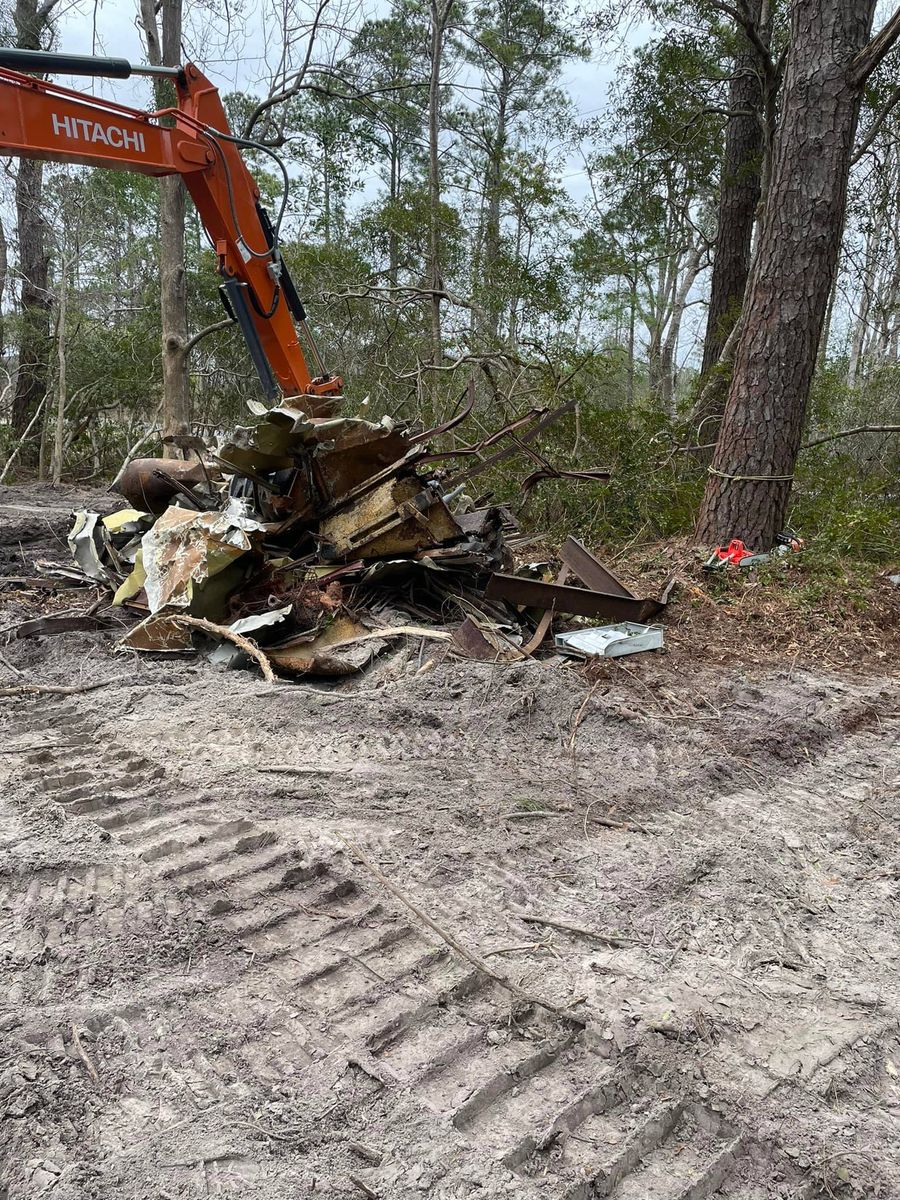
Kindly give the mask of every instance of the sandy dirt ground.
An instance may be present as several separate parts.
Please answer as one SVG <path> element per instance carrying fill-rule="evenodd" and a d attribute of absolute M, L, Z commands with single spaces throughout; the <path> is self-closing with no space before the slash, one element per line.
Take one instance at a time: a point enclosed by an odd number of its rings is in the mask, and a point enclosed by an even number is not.
<path fill-rule="evenodd" d="M 0 1113 L 0 1195 L 8 1200 L 379 1197 L 665 1200 L 900 1197 L 900 959 L 898 815 L 900 684 L 892 657 L 842 670 L 786 656 L 748 665 L 711 663 L 677 650 L 633 657 L 592 674 L 576 664 L 496 666 L 448 659 L 417 639 L 393 650 L 355 683 L 269 686 L 248 672 L 218 672 L 202 660 L 157 661 L 114 652 L 115 628 L 14 641 L 0 648 L 0 683 L 109 684 L 91 691 L 0 698 Z M 0 498 L 0 570 L 10 578 L 58 548 L 70 497 L 17 491 Z M 14 587 L 0 593 L 0 627 L 29 615 Z"/>

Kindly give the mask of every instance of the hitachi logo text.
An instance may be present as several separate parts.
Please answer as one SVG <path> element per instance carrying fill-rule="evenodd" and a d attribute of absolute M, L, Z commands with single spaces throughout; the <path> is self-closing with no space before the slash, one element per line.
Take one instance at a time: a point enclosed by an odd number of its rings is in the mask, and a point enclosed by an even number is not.
<path fill-rule="evenodd" d="M 144 136 L 142 132 L 132 131 L 113 125 L 104 125 L 98 122 L 86 119 L 50 114 L 55 135 L 64 135 L 70 138 L 94 143 L 98 143 L 119 149 L 132 149 L 141 153 L 145 151 Z"/>

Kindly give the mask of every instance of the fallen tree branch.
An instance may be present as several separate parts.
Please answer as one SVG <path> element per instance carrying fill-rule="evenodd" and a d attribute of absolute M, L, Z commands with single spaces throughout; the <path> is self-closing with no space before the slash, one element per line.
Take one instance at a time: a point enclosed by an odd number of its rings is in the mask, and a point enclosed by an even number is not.
<path fill-rule="evenodd" d="M 504 821 L 521 819 L 536 818 L 553 818 L 562 816 L 572 810 L 564 810 L 560 811 L 543 809 L 539 810 L 526 809 L 511 811 L 500 814 L 500 819 Z"/>
<path fill-rule="evenodd" d="M 268 659 L 255 643 L 238 633 L 224 626 L 216 624 L 203 618 L 178 614 L 171 617 L 175 623 L 198 629 L 211 635 L 231 642 L 258 663 L 265 681 L 274 684 L 277 680 Z"/>
<path fill-rule="evenodd" d="M 623 822 L 614 820 L 607 817 L 590 815 L 589 819 L 604 827 L 629 832 L 635 831 L 645 833 L 649 831 L 643 826 L 634 822 Z"/>
<path fill-rule="evenodd" d="M 20 677 L 25 673 L 10 662 L 0 653 L 0 664 L 8 670 L 8 671 L 14 675 Z"/>
<path fill-rule="evenodd" d="M 349 773 L 350 767 L 291 765 L 257 765 L 254 769 L 262 773 L 294 775 L 294 774 L 307 775 L 324 775 Z"/>
<path fill-rule="evenodd" d="M 563 931 L 594 939 L 614 947 L 628 947 L 641 944 L 634 939 L 629 938 L 594 930 L 549 917 L 520 911 L 511 907 L 510 912 L 519 919 L 527 923 L 538 924 Z"/>
<path fill-rule="evenodd" d="M 522 453 L 524 443 L 529 443 L 562 416 L 574 412 L 578 401 L 571 400 L 546 413 L 529 429 L 517 438 L 513 444 L 507 446 L 446 481 L 446 487 L 450 489 L 514 455 Z"/>
<path fill-rule="evenodd" d="M 5 755 L 10 755 L 22 753 L 28 753 L 46 750 L 51 748 L 55 750 L 76 745 L 76 742 L 66 741 L 57 742 L 53 741 L 48 741 L 44 742 L 35 742 L 22 746 L 4 747 L 0 749 L 0 754 Z"/>
<path fill-rule="evenodd" d="M 81 1041 L 76 1025 L 74 1023 L 71 1025 L 73 1044 L 87 1071 L 91 1079 L 96 1085 L 100 1085 L 100 1078 L 92 1061 L 88 1055 Z"/>
<path fill-rule="evenodd" d="M 628 832 L 634 832 L 649 833 L 647 827 L 633 821 L 625 822 L 615 820 L 609 817 L 592 815 L 592 810 L 599 804 L 607 802 L 601 799 L 593 799 L 585 811 L 583 823 L 585 839 L 589 836 L 588 831 L 588 819 L 592 820 L 603 827 L 622 830 Z"/>
<path fill-rule="evenodd" d="M 22 684 L 7 688 L 0 689 L 0 697 L 30 694 L 50 694 L 69 695 L 83 693 L 119 683 L 131 682 L 129 677 L 121 676 L 87 684 L 71 686 L 57 685 Z"/>
<path fill-rule="evenodd" d="M 374 628 L 365 632 L 332 644 L 328 649 L 336 649 L 359 642 L 370 640 L 377 640 L 400 636 L 412 636 L 430 638 L 434 640 L 447 641 L 452 640 L 452 635 L 445 630 L 435 629 L 425 626 L 405 626 L 390 626 Z"/>
<path fill-rule="evenodd" d="M 358 846 L 336 830 L 335 835 L 348 849 L 353 856 L 398 900 L 424 924 L 462 957 L 482 973 L 507 990 L 522 1002 L 537 1004 L 556 1015 L 568 1019 L 573 1019 L 556 1005 L 527 993 L 507 977 L 493 970 L 485 960 L 460 943 L 454 936 L 445 930 L 405 895 Z"/>

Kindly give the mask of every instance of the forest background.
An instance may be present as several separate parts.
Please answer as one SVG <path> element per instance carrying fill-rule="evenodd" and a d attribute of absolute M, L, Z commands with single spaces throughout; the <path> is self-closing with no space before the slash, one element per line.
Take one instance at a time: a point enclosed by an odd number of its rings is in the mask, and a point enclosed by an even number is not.
<path fill-rule="evenodd" d="M 368 8 L 346 0 L 222 2 L 17 0 L 0 12 L 0 41 L 8 45 L 198 64 L 221 88 L 233 128 L 277 152 L 291 177 L 281 244 L 308 308 L 322 358 L 347 381 L 347 413 L 435 424 L 455 414 L 471 378 L 478 400 L 456 443 L 476 441 L 535 407 L 561 411 L 540 442 L 542 464 L 563 470 L 611 466 L 610 483 L 550 479 L 524 502 L 525 520 L 552 540 L 570 532 L 605 547 L 740 531 L 740 514 L 712 492 L 742 476 L 720 466 L 735 419 L 765 424 L 766 385 L 752 380 L 752 322 L 768 280 L 779 325 L 803 334 L 801 351 L 774 354 L 774 459 L 787 447 L 789 474 L 760 476 L 765 513 L 748 524 L 762 540 L 784 524 L 800 532 L 821 561 L 884 564 L 897 556 L 900 315 L 900 65 L 890 53 L 897 20 L 858 0 L 819 5 L 649 0 L 564 7 L 537 0 L 391 0 Z M 213 254 L 179 181 L 7 158 L 0 184 L 0 457 L 6 478 L 101 483 L 113 475 L 131 447 L 158 454 L 166 434 L 196 434 L 211 443 L 247 416 L 259 388 L 240 336 L 223 320 Z M 853 64 L 869 55 L 842 127 L 847 152 L 825 181 L 839 199 L 823 220 L 793 208 L 787 180 L 805 182 L 808 169 L 788 162 L 802 62 L 840 28 Z M 817 314 L 795 313 L 790 287 L 778 288 L 780 265 L 753 262 L 789 244 Z M 523 507 L 518 483 L 536 464 L 525 454 L 483 476 L 478 489 Z M 151 83 L 62 82 L 152 109 L 167 102 Z M 246 152 L 271 212 L 283 201 L 282 174 L 269 152 Z"/>

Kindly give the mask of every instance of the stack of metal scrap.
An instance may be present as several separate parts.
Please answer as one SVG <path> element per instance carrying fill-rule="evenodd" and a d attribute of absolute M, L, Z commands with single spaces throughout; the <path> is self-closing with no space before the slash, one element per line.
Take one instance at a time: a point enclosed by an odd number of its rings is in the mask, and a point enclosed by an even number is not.
<path fill-rule="evenodd" d="M 458 652 L 471 657 L 515 658 L 534 651 L 544 639 L 554 614 L 573 612 L 601 616 L 610 601 L 616 607 L 656 603 L 636 600 L 597 563 L 592 575 L 583 558 L 570 564 L 586 589 L 549 584 L 539 565 L 528 580 L 509 574 L 514 564 L 507 536 L 516 527 L 509 511 L 499 506 L 476 507 L 460 483 L 433 465 L 448 456 L 431 453 L 427 440 L 450 426 L 417 435 L 385 418 L 379 424 L 352 417 L 312 418 L 289 402 L 269 410 L 259 406 L 255 425 L 237 429 L 208 463 L 147 459 L 133 461 L 116 485 L 132 507 L 105 517 L 79 512 L 69 545 L 81 571 L 115 589 L 113 603 L 141 615 L 120 644 L 135 651 L 188 651 L 199 631 L 217 644 L 211 657 L 229 663 L 264 647 L 266 662 L 285 674 L 343 674 L 363 668 L 396 636 L 410 633 L 454 642 Z M 529 448 L 544 477 L 561 475 Z M 584 478 L 607 477 L 600 471 L 575 473 Z M 471 446 L 449 456 L 473 454 Z"/>
<path fill-rule="evenodd" d="M 441 622 L 475 598 L 490 619 L 508 620 L 507 609 L 483 600 L 483 588 L 492 572 L 512 566 L 503 533 L 516 527 L 508 511 L 499 507 L 474 508 L 462 491 L 448 497 L 437 472 L 422 468 L 429 454 L 425 441 L 387 419 L 378 424 L 350 417 L 314 419 L 288 404 L 259 412 L 257 424 L 237 429 L 208 464 L 136 459 L 116 485 L 131 507 L 109 517 L 79 512 L 69 539 L 72 555 L 84 573 L 115 588 L 114 603 L 144 616 L 123 638 L 122 647 L 156 652 L 189 650 L 196 628 L 182 618 L 197 618 L 265 645 L 267 658 L 282 672 L 339 674 L 362 667 L 411 619 Z M 238 648 L 222 646 L 216 653 L 220 660 L 241 654 Z M 435 628 L 415 628 L 437 637 Z"/>

